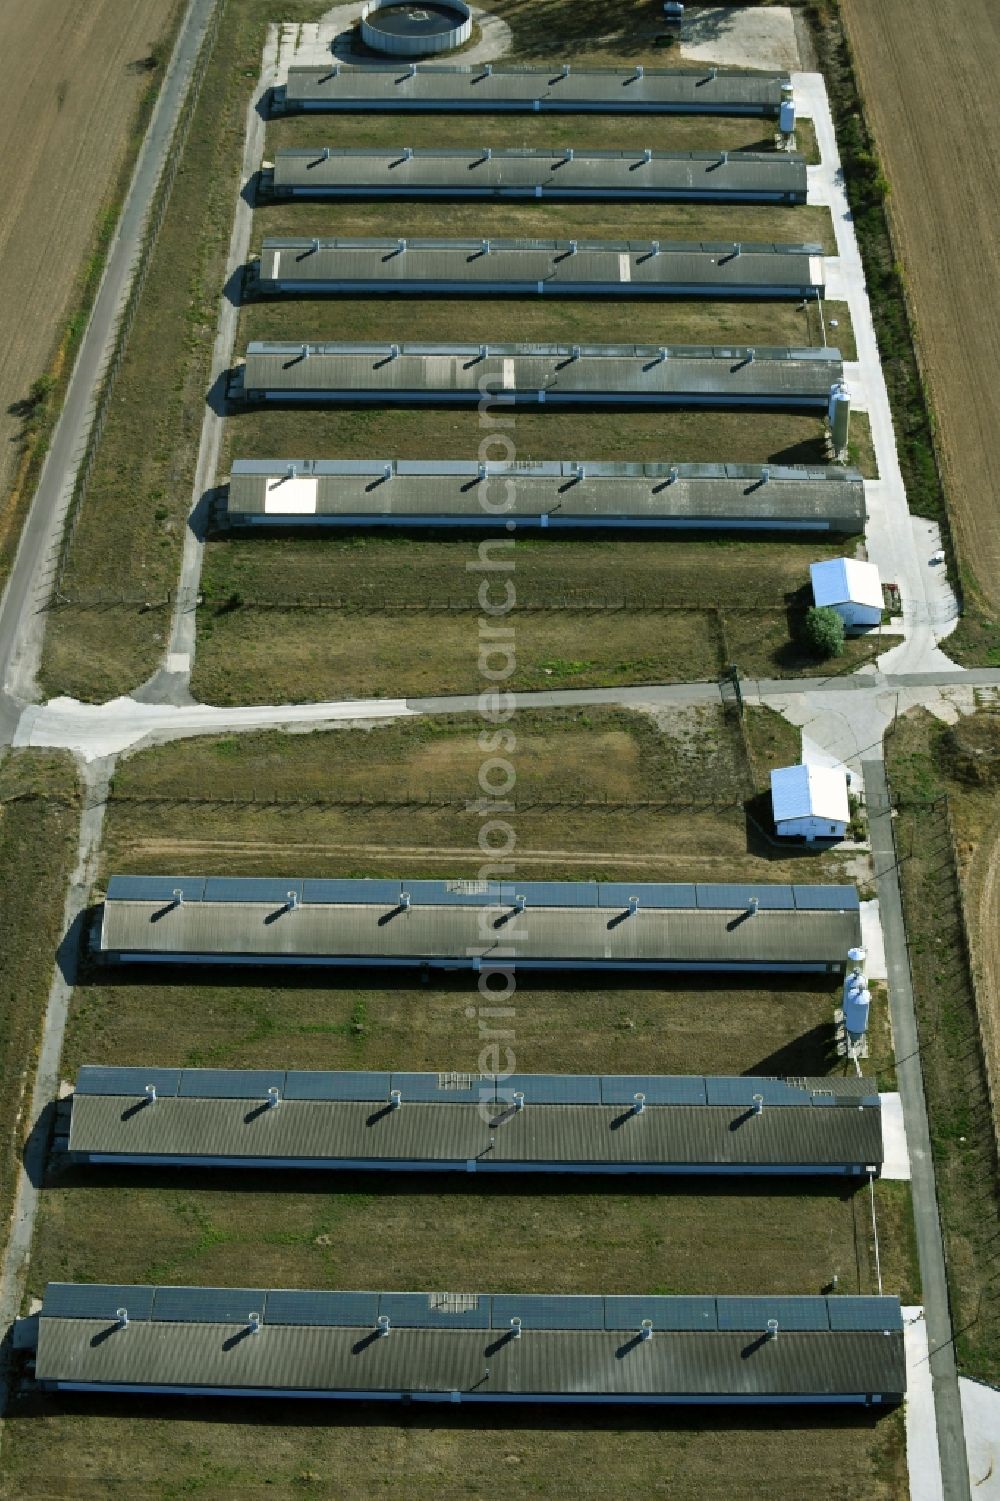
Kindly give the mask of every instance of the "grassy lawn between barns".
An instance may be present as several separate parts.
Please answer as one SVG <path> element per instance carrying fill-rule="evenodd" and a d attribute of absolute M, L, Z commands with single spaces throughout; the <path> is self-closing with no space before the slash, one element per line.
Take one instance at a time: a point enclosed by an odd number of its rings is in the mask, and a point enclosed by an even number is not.
<path fill-rule="evenodd" d="M 204 872 L 221 860 L 239 873 L 384 874 L 401 863 L 415 876 L 473 875 L 484 860 L 477 842 L 481 817 L 466 807 L 479 796 L 480 722 L 471 716 L 441 716 L 292 736 L 274 732 L 183 741 L 133 755 L 119 764 L 108 809 L 103 858 L 104 870 Z M 513 720 L 517 857 L 526 876 L 621 879 L 753 879 L 808 881 L 868 880 L 868 856 L 776 845 L 769 826 L 769 770 L 799 757 L 799 733 L 770 711 L 749 709 L 742 734 L 737 720 L 718 706 L 671 708 L 655 717 L 616 709 L 519 711 Z"/>
<path fill-rule="evenodd" d="M 460 116 L 345 113 L 278 116 L 268 121 L 265 155 L 269 159 L 277 149 L 343 145 L 376 150 L 404 146 L 453 149 L 481 144 L 495 148 L 574 149 L 682 151 L 746 151 L 773 154 L 776 121 L 752 117 L 588 115 L 506 115 Z M 804 119 L 796 124 L 798 150 L 812 165 L 820 161 L 813 121 Z M 729 211 L 739 213 L 740 205 L 728 205 Z"/>
<path fill-rule="evenodd" d="M 288 297 L 251 302 L 243 308 L 236 348 L 241 355 L 251 340 L 296 343 L 337 341 L 435 343 L 614 343 L 660 345 L 812 346 L 821 344 L 820 317 L 815 303 L 737 299 L 723 303 L 703 298 L 678 299 L 475 298 L 388 298 Z M 847 337 L 844 358 L 853 358 L 854 346 L 845 304 L 830 303 L 823 316 L 834 316 Z M 771 418 L 756 412 L 746 414 L 749 420 L 767 426 Z M 616 423 L 631 423 L 631 416 L 617 412 Z M 237 425 L 247 425 L 242 413 L 234 419 Z M 516 410 L 514 433 L 522 412 Z"/>
<path fill-rule="evenodd" d="M 485 575 L 474 571 L 478 542 L 467 538 L 438 541 L 371 535 L 346 537 L 221 539 L 207 547 L 193 688 L 199 698 L 212 703 L 279 702 L 327 698 L 476 692 L 480 687 L 478 586 Z M 741 542 L 730 540 L 603 540 L 517 540 L 510 554 L 517 604 L 502 623 L 513 632 L 516 669 L 506 686 L 520 690 L 630 683 L 713 680 L 728 662 L 754 677 L 851 671 L 879 650 L 879 633 L 850 641 L 842 658 L 822 664 L 794 639 L 810 602 L 809 562 L 844 553 L 844 540 Z"/>

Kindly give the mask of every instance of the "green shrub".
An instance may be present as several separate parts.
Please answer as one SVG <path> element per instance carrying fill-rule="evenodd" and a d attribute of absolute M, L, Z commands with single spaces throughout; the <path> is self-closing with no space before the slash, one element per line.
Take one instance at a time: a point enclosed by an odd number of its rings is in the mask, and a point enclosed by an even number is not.
<path fill-rule="evenodd" d="M 819 658 L 839 657 L 843 654 L 845 635 L 843 619 L 830 607 L 811 607 L 806 614 L 803 626 L 802 635 L 804 644 Z"/>

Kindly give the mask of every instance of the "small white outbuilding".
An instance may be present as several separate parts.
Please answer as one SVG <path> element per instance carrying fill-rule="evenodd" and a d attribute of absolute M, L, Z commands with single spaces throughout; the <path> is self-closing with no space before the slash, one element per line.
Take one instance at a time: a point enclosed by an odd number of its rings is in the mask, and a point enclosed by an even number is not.
<path fill-rule="evenodd" d="M 881 619 L 883 608 L 882 584 L 877 567 L 873 563 L 852 559 L 840 558 L 814 563 L 809 567 L 815 606 L 833 608 L 847 627 L 862 627 L 878 625 Z"/>
<path fill-rule="evenodd" d="M 807 840 L 844 838 L 850 819 L 847 773 L 844 767 L 830 767 L 808 764 L 776 769 L 771 772 L 771 789 L 773 816 L 777 833 L 781 836 L 803 838 Z"/>

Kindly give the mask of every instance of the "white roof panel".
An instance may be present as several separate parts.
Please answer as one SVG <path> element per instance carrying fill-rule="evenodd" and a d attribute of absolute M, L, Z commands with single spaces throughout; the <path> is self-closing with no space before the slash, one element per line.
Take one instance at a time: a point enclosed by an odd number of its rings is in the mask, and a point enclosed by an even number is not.
<path fill-rule="evenodd" d="M 776 823 L 811 816 L 832 821 L 848 822 L 850 818 L 846 772 L 844 768 L 802 764 L 771 771 L 771 786 L 773 814 Z"/>
<path fill-rule="evenodd" d="M 283 476 L 266 479 L 265 514 L 285 514 L 292 515 L 315 514 L 317 509 L 318 481 L 313 477 L 293 477 Z"/>
<path fill-rule="evenodd" d="M 831 606 L 850 602 L 882 610 L 883 604 L 881 581 L 877 567 L 871 563 L 852 559 L 840 558 L 814 563 L 809 567 L 814 598 L 816 606 Z"/>

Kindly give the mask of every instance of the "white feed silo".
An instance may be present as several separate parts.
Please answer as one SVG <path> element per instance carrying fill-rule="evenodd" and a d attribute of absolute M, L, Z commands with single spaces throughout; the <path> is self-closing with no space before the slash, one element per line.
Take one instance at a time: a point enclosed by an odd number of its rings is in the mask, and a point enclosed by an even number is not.
<path fill-rule="evenodd" d="M 843 993 L 843 1007 L 844 1025 L 849 1045 L 856 1048 L 862 1040 L 868 1028 L 871 998 L 861 966 L 865 956 L 864 948 L 852 948 L 847 954 L 852 966 L 845 978 Z"/>
<path fill-rule="evenodd" d="M 784 135 L 792 135 L 795 128 L 795 107 L 792 87 L 790 83 L 782 86 L 779 110 L 779 130 Z"/>
<path fill-rule="evenodd" d="M 846 384 L 839 382 L 831 388 L 828 406 L 828 422 L 833 448 L 838 456 L 847 453 L 849 437 L 850 405 L 850 395 Z"/>

